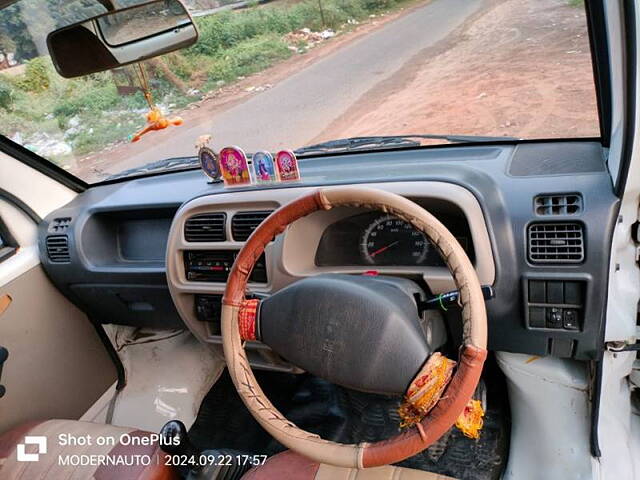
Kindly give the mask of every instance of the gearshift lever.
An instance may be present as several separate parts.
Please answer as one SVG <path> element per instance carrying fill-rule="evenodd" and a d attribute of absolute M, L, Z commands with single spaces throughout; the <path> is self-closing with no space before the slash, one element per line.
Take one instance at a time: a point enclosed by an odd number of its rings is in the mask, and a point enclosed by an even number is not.
<path fill-rule="evenodd" d="M 160 444 L 161 449 L 166 453 L 170 455 L 175 455 L 186 456 L 187 459 L 192 459 L 197 463 L 200 456 L 200 452 L 190 441 L 186 427 L 181 421 L 173 420 L 166 423 L 162 428 L 160 432 L 161 439 Z M 200 468 L 195 465 L 195 469 Z"/>

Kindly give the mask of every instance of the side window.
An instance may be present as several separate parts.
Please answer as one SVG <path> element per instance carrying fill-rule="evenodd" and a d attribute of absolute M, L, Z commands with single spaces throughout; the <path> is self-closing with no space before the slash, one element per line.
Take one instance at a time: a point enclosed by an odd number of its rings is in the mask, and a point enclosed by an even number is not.
<path fill-rule="evenodd" d="M 5 260 L 14 254 L 17 250 L 18 245 L 3 221 L 0 217 L 0 262 Z"/>

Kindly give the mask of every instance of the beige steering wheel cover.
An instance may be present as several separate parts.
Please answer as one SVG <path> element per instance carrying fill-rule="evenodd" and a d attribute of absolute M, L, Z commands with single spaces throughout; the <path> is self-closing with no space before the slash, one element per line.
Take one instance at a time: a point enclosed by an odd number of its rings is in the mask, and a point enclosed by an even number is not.
<path fill-rule="evenodd" d="M 450 428 L 471 397 L 477 385 L 486 355 L 487 329 L 486 311 L 480 284 L 474 269 L 465 252 L 452 234 L 435 217 L 413 202 L 398 195 L 376 189 L 353 187 L 325 188 L 299 198 L 275 211 L 255 230 L 238 255 L 229 277 L 223 301 L 221 325 L 225 357 L 230 375 L 241 398 L 256 420 L 277 440 L 289 448 L 313 460 L 342 467 L 357 468 L 371 467 L 398 462 L 427 448 Z M 263 252 L 266 245 L 292 222 L 319 209 L 328 210 L 337 206 L 355 206 L 391 213 L 409 222 L 424 233 L 439 251 L 450 270 L 460 294 L 463 324 L 463 343 L 458 368 L 443 397 L 429 415 L 418 426 L 407 430 L 388 440 L 371 444 L 341 444 L 325 440 L 314 434 L 304 431 L 286 419 L 269 401 L 255 379 L 244 350 L 238 327 L 239 311 L 243 303 L 247 280 L 256 261 Z"/>

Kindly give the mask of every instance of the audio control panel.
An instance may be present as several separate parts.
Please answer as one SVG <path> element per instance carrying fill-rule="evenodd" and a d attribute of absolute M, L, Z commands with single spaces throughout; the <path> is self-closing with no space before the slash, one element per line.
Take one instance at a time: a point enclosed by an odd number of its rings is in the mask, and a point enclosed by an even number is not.
<path fill-rule="evenodd" d="M 207 250 L 205 251 L 188 251 L 184 252 L 184 261 L 185 275 L 188 281 L 203 282 L 226 283 L 235 259 L 239 252 L 238 250 Z M 263 254 L 257 261 L 248 282 L 257 283 L 268 283 L 265 255 Z"/>

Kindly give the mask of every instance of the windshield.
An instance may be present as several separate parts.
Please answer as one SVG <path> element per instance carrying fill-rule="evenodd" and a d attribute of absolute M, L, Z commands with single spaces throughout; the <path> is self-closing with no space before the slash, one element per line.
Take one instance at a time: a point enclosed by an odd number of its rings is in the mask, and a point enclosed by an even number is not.
<path fill-rule="evenodd" d="M 0 11 L 0 133 L 91 184 L 166 159 L 195 156 L 199 136 L 211 135 L 214 150 L 236 144 L 248 152 L 297 148 L 354 136 L 435 135 L 405 143 L 410 146 L 449 142 L 448 136 L 514 137 L 527 139 L 597 137 L 600 132 L 584 4 L 579 0 L 277 0 L 267 1 L 185 0 L 200 33 L 196 45 L 143 62 L 149 86 L 157 106 L 168 117 L 181 117 L 183 124 L 151 132 L 132 143 L 133 135 L 145 126 L 148 108 L 135 65 L 68 80 L 57 74 L 48 55 L 46 37 L 53 30 L 106 12 L 107 0 L 21 0 Z M 126 42 L 125 33 L 109 32 L 111 43 Z M 117 8 L 146 2 L 131 0 L 113 0 Z"/>

